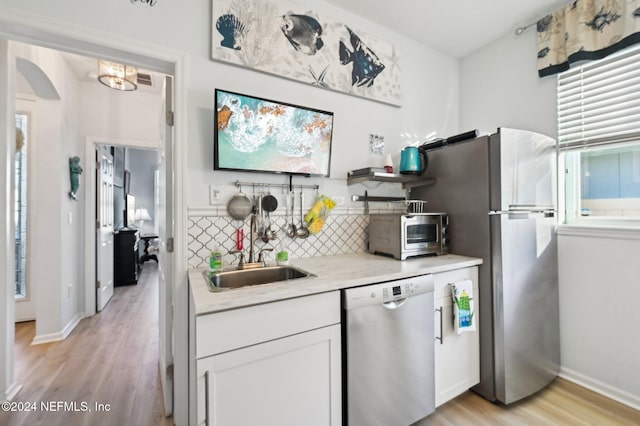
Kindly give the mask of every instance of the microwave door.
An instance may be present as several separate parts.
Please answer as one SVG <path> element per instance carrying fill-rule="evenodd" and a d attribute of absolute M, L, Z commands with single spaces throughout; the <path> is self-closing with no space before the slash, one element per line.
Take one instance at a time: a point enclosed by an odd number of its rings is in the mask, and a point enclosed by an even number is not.
<path fill-rule="evenodd" d="M 430 243 L 438 242 L 437 224 L 433 223 L 407 223 L 405 229 L 405 243 L 408 248 L 425 247 Z"/>

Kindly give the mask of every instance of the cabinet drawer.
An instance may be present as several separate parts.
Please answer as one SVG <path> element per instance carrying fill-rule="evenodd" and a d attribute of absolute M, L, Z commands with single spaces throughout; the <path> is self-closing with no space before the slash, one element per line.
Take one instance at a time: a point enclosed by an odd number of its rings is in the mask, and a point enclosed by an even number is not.
<path fill-rule="evenodd" d="M 438 299 L 444 297 L 451 297 L 451 291 L 448 284 L 468 279 L 473 282 L 473 286 L 476 290 L 478 286 L 478 267 L 470 267 L 468 268 L 459 269 L 441 273 L 433 274 L 434 280 L 434 299 Z"/>
<path fill-rule="evenodd" d="M 319 294 L 259 305 L 196 317 L 196 358 L 217 354 L 271 340 L 338 323 L 340 323 L 340 295 L 338 291 Z"/>

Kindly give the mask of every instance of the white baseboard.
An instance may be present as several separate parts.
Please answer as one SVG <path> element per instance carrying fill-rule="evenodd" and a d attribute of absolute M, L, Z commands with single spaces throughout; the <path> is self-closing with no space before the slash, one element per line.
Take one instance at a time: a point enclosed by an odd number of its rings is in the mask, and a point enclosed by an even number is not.
<path fill-rule="evenodd" d="M 14 383 L 4 392 L 3 393 L 1 400 L 2 402 L 7 401 L 12 401 L 13 399 L 22 388 L 22 385 L 17 384 L 19 383 Z"/>
<path fill-rule="evenodd" d="M 84 316 L 84 313 L 77 313 L 65 327 L 62 331 L 58 332 L 41 335 L 36 335 L 30 345 L 35 345 L 39 344 L 48 343 L 64 340 L 73 330 Z"/>
<path fill-rule="evenodd" d="M 559 374 L 560 377 L 567 380 L 598 393 L 632 408 L 640 411 L 640 396 L 632 394 L 623 390 L 619 389 L 580 373 L 563 367 Z"/>

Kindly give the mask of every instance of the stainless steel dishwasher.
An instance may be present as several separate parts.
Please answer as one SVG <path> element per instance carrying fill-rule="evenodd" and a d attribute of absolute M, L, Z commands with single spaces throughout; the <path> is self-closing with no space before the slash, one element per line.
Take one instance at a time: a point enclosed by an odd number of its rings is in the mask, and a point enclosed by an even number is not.
<path fill-rule="evenodd" d="M 349 426 L 407 426 L 435 411 L 433 278 L 430 274 L 416 277 L 343 290 L 345 361 L 346 374 L 345 389 L 345 411 L 342 421 Z"/>

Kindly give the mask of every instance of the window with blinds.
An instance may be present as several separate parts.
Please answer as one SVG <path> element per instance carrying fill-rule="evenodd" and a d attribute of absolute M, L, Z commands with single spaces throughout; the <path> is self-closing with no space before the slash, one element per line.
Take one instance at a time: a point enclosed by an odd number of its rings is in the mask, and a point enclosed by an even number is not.
<path fill-rule="evenodd" d="M 598 61 L 589 62 L 558 75 L 557 91 L 558 103 L 558 145 L 561 152 L 561 164 L 565 170 L 565 213 L 567 223 L 590 221 L 595 219 L 618 220 L 640 220 L 640 46 L 634 46 Z"/>

